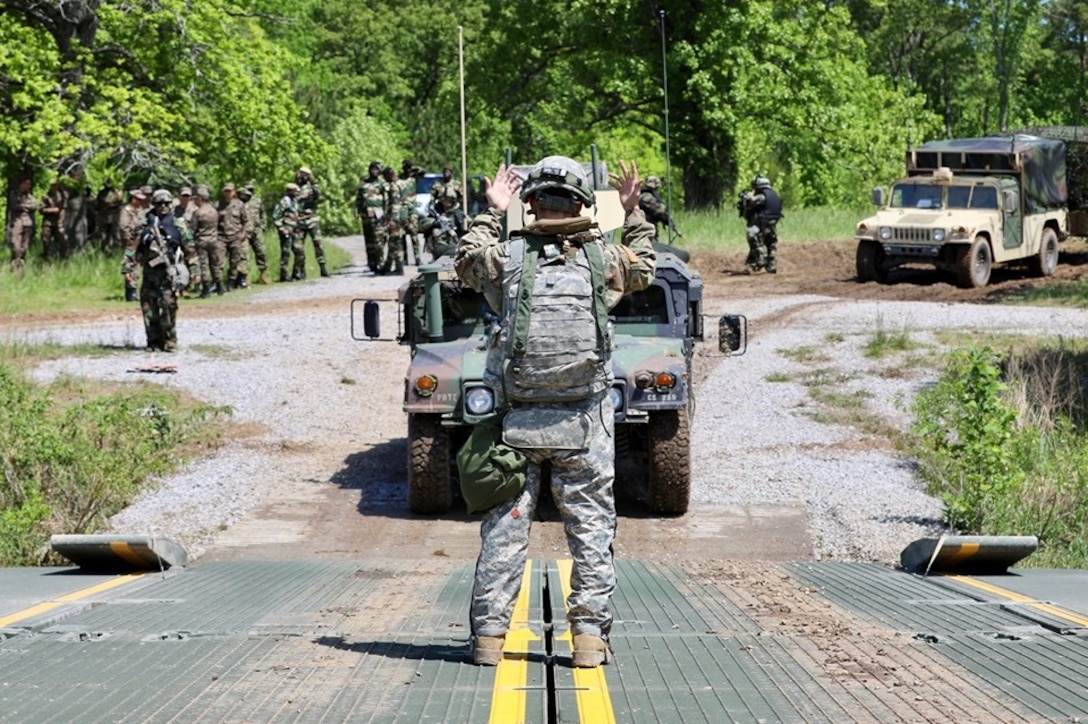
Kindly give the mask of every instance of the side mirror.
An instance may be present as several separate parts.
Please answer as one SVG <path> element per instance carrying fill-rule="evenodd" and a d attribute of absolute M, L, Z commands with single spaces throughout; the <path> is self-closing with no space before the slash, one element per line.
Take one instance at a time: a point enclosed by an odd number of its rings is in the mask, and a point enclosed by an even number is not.
<path fill-rule="evenodd" d="M 380 337 L 380 312 L 379 303 L 374 300 L 353 299 L 351 303 L 351 333 L 352 339 L 359 341 L 376 339 Z M 357 320 L 360 315 L 360 306 L 361 310 L 363 336 L 359 336 Z"/>
<path fill-rule="evenodd" d="M 719 320 L 719 351 L 725 354 L 738 355 L 744 354 L 747 346 L 747 318 L 742 315 L 723 315 Z"/>
<path fill-rule="evenodd" d="M 1010 190 L 1003 191 L 1003 209 L 1005 213 L 1014 213 L 1019 211 L 1019 195 L 1016 191 Z"/>
<path fill-rule="evenodd" d="M 885 198 L 886 191 L 884 187 L 875 187 L 872 192 L 872 201 L 875 206 L 879 207 L 883 207 Z"/>

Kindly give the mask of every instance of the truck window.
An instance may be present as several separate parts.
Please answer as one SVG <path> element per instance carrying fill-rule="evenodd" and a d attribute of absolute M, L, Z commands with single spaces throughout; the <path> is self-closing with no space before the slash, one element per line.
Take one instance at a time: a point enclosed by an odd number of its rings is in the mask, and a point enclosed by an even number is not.
<path fill-rule="evenodd" d="M 971 195 L 971 187 L 965 186 L 951 186 L 948 190 L 948 207 L 951 209 L 961 209 L 968 208 Z"/>
<path fill-rule="evenodd" d="M 891 195 L 890 206 L 894 208 L 906 208 L 937 209 L 941 208 L 941 187 L 928 184 L 915 184 L 906 183 L 893 186 Z"/>
<path fill-rule="evenodd" d="M 664 288 L 655 284 L 643 290 L 629 294 L 623 297 L 610 313 L 617 323 L 642 323 L 665 324 L 669 322 L 668 305 Z"/>
<path fill-rule="evenodd" d="M 970 208 L 983 209 L 998 209 L 997 192 L 995 188 L 987 186 L 977 186 L 974 190 L 971 200 Z"/>

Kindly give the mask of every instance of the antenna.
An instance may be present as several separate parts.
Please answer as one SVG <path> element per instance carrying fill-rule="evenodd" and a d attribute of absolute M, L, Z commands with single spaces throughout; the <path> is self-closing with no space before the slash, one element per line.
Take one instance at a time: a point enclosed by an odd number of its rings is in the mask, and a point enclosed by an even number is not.
<path fill-rule="evenodd" d="M 669 117 L 666 44 L 665 31 L 665 12 L 662 8 L 659 12 L 659 23 L 661 43 L 664 99 L 664 122 L 665 144 L 666 176 L 666 205 L 668 209 L 672 210 L 671 193 L 671 171 Z M 674 232 L 670 224 L 669 229 L 669 241 L 672 242 Z"/>

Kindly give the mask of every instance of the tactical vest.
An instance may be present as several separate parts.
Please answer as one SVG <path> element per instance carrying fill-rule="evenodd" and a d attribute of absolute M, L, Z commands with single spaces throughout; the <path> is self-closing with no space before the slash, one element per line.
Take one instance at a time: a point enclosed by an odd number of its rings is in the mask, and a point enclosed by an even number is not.
<path fill-rule="evenodd" d="M 178 249 L 181 245 L 181 232 L 175 223 L 175 218 L 172 213 L 161 217 L 156 214 L 149 214 L 146 226 L 140 237 L 140 250 L 146 260 L 156 267 L 155 258 L 160 258 L 171 264 L 175 262 Z"/>
<path fill-rule="evenodd" d="M 758 191 L 764 195 L 764 204 L 757 214 L 757 218 L 761 221 L 768 222 L 775 222 L 782 218 L 782 203 L 781 199 L 775 190 L 769 187 L 764 187 Z"/>
<path fill-rule="evenodd" d="M 611 332 L 604 300 L 605 282 L 603 249 L 600 241 L 587 232 L 584 243 L 573 243 L 567 253 L 562 250 L 562 236 L 536 236 L 512 237 L 509 247 L 510 258 L 504 269 L 502 314 L 497 352 L 501 355 L 501 378 L 506 399 L 515 402 L 560 402 L 586 399 L 611 385 Z"/>

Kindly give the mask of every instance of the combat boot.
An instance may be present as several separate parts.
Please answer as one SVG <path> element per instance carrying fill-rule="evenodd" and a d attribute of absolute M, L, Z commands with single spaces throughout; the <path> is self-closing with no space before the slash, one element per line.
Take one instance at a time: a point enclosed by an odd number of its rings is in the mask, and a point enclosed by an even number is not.
<path fill-rule="evenodd" d="M 320 263 L 320 277 L 329 277 L 330 275 L 326 267 L 325 263 Z"/>
<path fill-rule="evenodd" d="M 472 661 L 475 665 L 486 666 L 497 666 L 503 659 L 504 636 L 474 636 L 471 642 L 470 647 Z"/>
<path fill-rule="evenodd" d="M 235 285 L 236 283 L 235 278 L 228 277 L 226 281 L 226 290 L 231 291 L 235 289 Z"/>
<path fill-rule="evenodd" d="M 266 270 L 261 270 L 257 283 L 261 285 L 267 285 L 271 283 Z"/>
<path fill-rule="evenodd" d="M 226 290 L 224 284 L 218 282 L 214 284 L 216 294 L 220 296 L 224 295 Z"/>
<path fill-rule="evenodd" d="M 202 286 L 202 290 L 199 296 L 200 299 L 206 299 L 211 295 L 212 287 L 211 283 L 206 282 Z"/>
<path fill-rule="evenodd" d="M 236 288 L 241 289 L 245 289 L 249 287 L 246 274 L 238 274 L 235 283 Z"/>
<path fill-rule="evenodd" d="M 403 263 L 397 261 L 392 272 L 393 275 L 402 276 L 404 275 L 404 268 Z"/>
<path fill-rule="evenodd" d="M 613 656 L 612 652 L 608 644 L 602 637 L 591 634 L 575 634 L 573 638 L 572 665 L 577 668 L 594 668 L 610 662 Z"/>
<path fill-rule="evenodd" d="M 768 260 L 765 266 L 766 272 L 770 274 L 775 274 L 777 271 L 776 262 L 773 260 Z"/>
<path fill-rule="evenodd" d="M 130 302 L 138 301 L 138 296 L 135 288 L 130 286 L 125 286 L 125 301 Z"/>
<path fill-rule="evenodd" d="M 281 270 L 279 280 L 280 283 L 292 281 L 291 277 L 288 274 L 286 270 Z"/>

